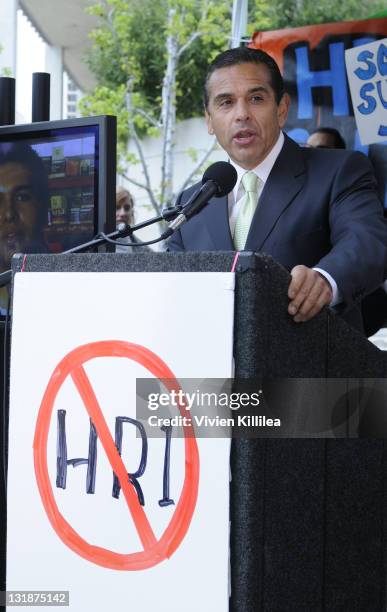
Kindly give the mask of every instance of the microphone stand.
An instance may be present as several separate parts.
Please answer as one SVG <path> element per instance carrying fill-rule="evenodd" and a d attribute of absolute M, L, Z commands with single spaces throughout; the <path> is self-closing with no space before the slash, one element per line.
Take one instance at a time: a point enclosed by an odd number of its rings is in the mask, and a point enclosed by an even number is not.
<path fill-rule="evenodd" d="M 99 234 L 92 240 L 62 252 L 62 254 L 66 254 L 81 253 L 89 249 L 101 246 L 106 243 L 114 243 L 121 238 L 131 236 L 134 232 L 161 221 L 169 221 L 175 219 L 182 211 L 182 206 L 174 206 L 163 209 L 162 213 L 150 219 L 137 224 L 133 226 L 124 225 L 124 229 L 119 229 L 106 235 L 102 232 Z M 152 241 L 136 243 L 129 243 L 124 246 L 145 246 L 156 243 L 165 239 L 164 234 L 158 238 Z"/>
<path fill-rule="evenodd" d="M 106 235 L 102 232 L 92 240 L 76 246 L 59 254 L 70 254 L 81 253 L 93 248 L 98 247 L 110 242 L 114 243 L 117 240 L 131 235 L 136 231 L 161 221 L 170 221 L 176 218 L 182 212 L 182 206 L 164 208 L 161 214 L 133 226 L 124 225 L 123 229 L 117 230 Z M 9 284 L 12 278 L 12 270 L 7 270 L 0 274 L 0 288 Z M 124 246 L 145 246 L 156 243 L 165 239 L 162 236 L 152 241 L 128 244 Z"/>

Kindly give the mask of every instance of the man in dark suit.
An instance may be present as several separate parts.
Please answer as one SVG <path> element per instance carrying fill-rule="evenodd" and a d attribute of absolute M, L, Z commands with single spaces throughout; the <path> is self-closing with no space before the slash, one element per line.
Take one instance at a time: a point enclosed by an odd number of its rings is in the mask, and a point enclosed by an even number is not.
<path fill-rule="evenodd" d="M 207 251 L 218 250 L 245 250 L 267 253 L 288 269 L 292 277 L 289 287 L 289 313 L 296 322 L 308 321 L 326 305 L 335 306 L 354 327 L 362 328 L 359 305 L 363 296 L 382 283 L 387 275 L 387 228 L 376 192 L 372 168 L 366 157 L 356 152 L 302 148 L 281 132 L 288 114 L 289 97 L 284 91 L 283 79 L 275 61 L 264 52 L 247 48 L 236 48 L 220 54 L 210 66 L 205 85 L 205 114 L 209 133 L 215 135 L 237 171 L 238 179 L 235 189 L 227 198 L 215 199 L 170 239 L 169 250 Z M 195 186 L 182 194 L 180 204 L 192 195 Z"/>
<path fill-rule="evenodd" d="M 383 286 L 381 286 L 371 293 L 365 296 L 361 304 L 362 316 L 365 335 L 368 337 L 374 334 L 387 324 L 387 294 Z M 339 131 L 334 128 L 321 126 L 311 133 L 307 141 L 308 146 L 319 148 L 340 149 L 346 149 L 346 144 Z"/>

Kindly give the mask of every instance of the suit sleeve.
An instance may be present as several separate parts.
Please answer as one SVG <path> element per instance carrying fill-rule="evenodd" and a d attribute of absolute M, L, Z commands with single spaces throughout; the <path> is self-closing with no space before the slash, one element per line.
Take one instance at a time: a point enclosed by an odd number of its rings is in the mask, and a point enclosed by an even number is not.
<path fill-rule="evenodd" d="M 167 246 L 167 251 L 170 252 L 176 252 L 181 251 L 179 252 L 185 251 L 185 248 L 182 239 L 180 230 L 177 230 L 171 237 L 168 241 Z"/>
<path fill-rule="evenodd" d="M 331 251 L 315 265 L 325 270 L 335 279 L 344 302 L 345 309 L 361 301 L 364 296 L 382 284 L 387 276 L 387 223 L 383 216 L 383 210 L 376 191 L 376 183 L 370 162 L 363 154 L 355 152 L 346 157 L 336 173 L 332 185 L 329 215 Z"/>
<path fill-rule="evenodd" d="M 182 237 L 180 230 L 176 230 L 171 237 L 167 242 L 167 252 L 181 252 L 186 250 L 183 242 Z M 177 206 L 182 205 L 183 201 L 187 199 L 186 196 L 186 192 L 182 192 L 179 196 L 176 201 L 175 205 Z"/>

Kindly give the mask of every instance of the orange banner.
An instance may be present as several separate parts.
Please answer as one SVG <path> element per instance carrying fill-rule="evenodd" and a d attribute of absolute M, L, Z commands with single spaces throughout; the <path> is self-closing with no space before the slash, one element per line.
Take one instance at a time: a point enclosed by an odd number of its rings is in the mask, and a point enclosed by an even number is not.
<path fill-rule="evenodd" d="M 308 41 L 310 49 L 315 49 L 323 40 L 328 35 L 338 35 L 341 37 L 348 34 L 356 36 L 362 36 L 366 33 L 371 33 L 378 38 L 382 38 L 387 36 L 387 18 L 381 18 L 377 19 L 373 19 L 354 21 L 331 23 L 262 32 L 255 32 L 252 37 L 251 47 L 264 50 L 274 58 L 283 73 L 283 59 L 284 51 L 289 45 L 303 41 Z"/>

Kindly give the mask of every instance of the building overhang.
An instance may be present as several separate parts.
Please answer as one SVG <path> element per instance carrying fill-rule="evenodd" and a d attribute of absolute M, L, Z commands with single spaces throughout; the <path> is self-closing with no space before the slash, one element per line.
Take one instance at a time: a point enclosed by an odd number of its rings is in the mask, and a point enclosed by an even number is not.
<path fill-rule="evenodd" d="M 20 7 L 30 20 L 38 32 L 47 43 L 53 46 L 62 47 L 64 68 L 79 88 L 85 92 L 91 91 L 95 85 L 95 80 L 85 61 L 85 54 L 91 43 L 88 37 L 89 32 L 98 25 L 98 18 L 86 13 L 85 9 L 93 3 L 91 0 L 19 0 Z"/>

